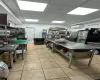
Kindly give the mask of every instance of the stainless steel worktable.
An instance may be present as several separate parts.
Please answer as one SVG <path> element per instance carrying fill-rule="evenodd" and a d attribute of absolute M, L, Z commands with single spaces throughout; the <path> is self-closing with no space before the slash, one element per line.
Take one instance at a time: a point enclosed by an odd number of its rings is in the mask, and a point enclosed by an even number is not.
<path fill-rule="evenodd" d="M 96 46 L 92 46 L 81 43 L 77 43 L 68 41 L 69 42 L 64 43 L 60 43 L 54 42 L 56 44 L 64 47 L 72 50 L 87 50 L 100 49 L 100 47 Z"/>
<path fill-rule="evenodd" d="M 29 42 L 11 42 L 13 43 L 8 43 L 10 44 L 19 45 L 21 47 L 22 51 L 22 59 L 24 59 L 24 50 L 28 51 L 27 50 L 27 43 Z"/>
<path fill-rule="evenodd" d="M 11 44 L 6 44 L 8 45 L 4 45 L 3 47 L 0 47 L 0 51 L 12 51 L 16 50 L 16 49 L 18 46 L 18 44 L 13 44 L 15 45 Z"/>
<path fill-rule="evenodd" d="M 14 45 L 9 44 L 5 45 L 1 47 L 0 46 L 0 51 L 7 52 L 9 53 L 9 66 L 11 69 L 13 64 L 13 60 L 16 61 L 17 60 L 16 55 L 16 50 L 18 46 L 19 45 Z M 14 55 L 14 56 L 13 57 L 13 55 Z"/>
<path fill-rule="evenodd" d="M 66 41 L 66 43 L 59 43 L 53 40 L 50 40 L 48 39 L 45 41 L 53 43 L 53 46 L 52 46 L 52 52 L 54 50 L 58 51 L 60 53 L 66 57 L 69 58 L 69 67 L 71 67 L 72 61 L 74 58 L 79 58 L 79 55 L 80 55 L 80 58 L 90 58 L 88 65 L 90 66 L 94 54 L 94 52 L 96 49 L 100 49 L 100 47 L 97 47 L 97 46 L 90 46 L 90 45 L 87 45 L 82 43 L 75 43 L 75 42 Z M 60 47 L 62 47 L 68 50 L 66 54 L 58 49 L 56 48 L 60 46 Z M 91 49 L 92 51 L 90 51 Z M 67 54 L 67 55 L 66 55 Z"/>

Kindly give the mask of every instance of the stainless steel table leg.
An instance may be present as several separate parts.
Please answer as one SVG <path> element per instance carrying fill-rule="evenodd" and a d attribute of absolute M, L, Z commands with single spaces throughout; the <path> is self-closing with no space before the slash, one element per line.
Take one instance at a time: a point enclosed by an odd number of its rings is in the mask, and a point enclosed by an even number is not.
<path fill-rule="evenodd" d="M 54 52 L 54 49 L 52 47 L 51 51 Z"/>
<path fill-rule="evenodd" d="M 26 47 L 27 46 L 23 44 L 21 45 L 22 49 L 22 58 L 23 60 L 25 55 L 26 51 L 25 53 Z"/>
<path fill-rule="evenodd" d="M 22 44 L 21 43 L 20 48 L 22 51 L 21 55 L 22 57 L 22 61 L 24 58 L 24 45 Z"/>
<path fill-rule="evenodd" d="M 72 57 L 71 57 L 69 62 L 69 66 L 67 67 L 71 68 L 72 61 Z"/>
<path fill-rule="evenodd" d="M 16 62 L 17 61 L 17 57 L 16 50 L 14 52 L 14 61 Z"/>
<path fill-rule="evenodd" d="M 95 51 L 94 49 L 91 53 L 91 55 L 88 65 L 89 67 L 91 63 L 94 55 L 94 51 Z"/>
<path fill-rule="evenodd" d="M 69 52 L 71 53 L 69 61 L 69 66 L 67 67 L 71 68 L 71 66 L 73 59 L 73 55 L 74 51 L 72 50 Z"/>
<path fill-rule="evenodd" d="M 27 44 L 25 44 L 25 49 L 27 52 Z"/>
<path fill-rule="evenodd" d="M 27 52 L 27 44 L 25 44 L 25 52 L 24 56 L 26 56 Z"/>
<path fill-rule="evenodd" d="M 22 59 L 24 59 L 24 50 L 22 46 Z"/>
<path fill-rule="evenodd" d="M 11 52 L 9 52 L 9 67 L 12 68 L 13 62 L 13 53 Z"/>
<path fill-rule="evenodd" d="M 54 42 L 51 50 L 53 53 L 54 51 Z"/>

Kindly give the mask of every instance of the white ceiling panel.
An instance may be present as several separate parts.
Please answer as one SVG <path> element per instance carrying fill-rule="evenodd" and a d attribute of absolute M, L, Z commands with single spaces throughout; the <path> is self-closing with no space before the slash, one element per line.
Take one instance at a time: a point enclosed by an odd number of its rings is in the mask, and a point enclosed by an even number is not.
<path fill-rule="evenodd" d="M 100 11 L 98 11 L 93 13 L 92 13 L 86 16 L 92 17 L 95 17 L 96 18 L 100 17 Z"/>
<path fill-rule="evenodd" d="M 17 1 L 11 0 L 7 1 L 9 0 L 3 0 L 4 3 L 8 6 L 9 6 L 9 8 L 17 10 L 18 8 L 17 6 L 16 8 L 16 3 L 15 2 Z"/>
<path fill-rule="evenodd" d="M 84 18 L 84 16 L 72 15 L 67 15 L 66 13 L 66 15 L 59 17 L 59 18 L 70 21 L 76 21 L 74 20 L 79 21 Z"/>
<path fill-rule="evenodd" d="M 55 4 L 64 5 L 77 6 L 78 6 L 86 2 L 87 1 L 89 0 L 51 0 L 51 2 L 49 3 Z"/>
<path fill-rule="evenodd" d="M 59 13 L 63 13 L 63 15 L 76 8 L 77 7 L 68 6 L 60 5 L 48 4 L 48 5 L 44 12 L 51 13 L 56 13 L 54 14 Z"/>
<path fill-rule="evenodd" d="M 83 5 L 81 6 L 85 7 L 92 8 L 100 9 L 100 0 L 91 0 L 89 1 Z"/>
<path fill-rule="evenodd" d="M 56 13 L 58 14 L 50 13 L 41 13 L 35 12 L 23 11 L 23 14 L 27 20 L 28 18 L 31 19 L 39 19 L 39 23 L 44 23 L 51 24 L 51 21 L 56 20 L 64 20 L 59 18 L 59 16 L 62 14 Z M 64 24 L 66 24 L 65 22 Z M 30 17 L 30 15 L 31 15 L 31 16 Z"/>
<path fill-rule="evenodd" d="M 76 23 L 89 20 L 94 19 L 95 19 L 95 17 L 85 16 L 72 15 L 65 15 L 58 18 L 61 19 L 62 19 L 66 21 L 66 23 L 70 24 L 71 23 Z"/>
<path fill-rule="evenodd" d="M 39 12 L 41 13 L 37 12 L 33 12 L 29 11 L 31 12 L 27 11 L 22 11 L 22 12 L 26 19 L 27 18 L 31 18 L 44 19 L 53 19 L 57 18 L 62 15 L 64 14 L 58 13 L 54 14 L 56 13 L 43 13 Z"/>

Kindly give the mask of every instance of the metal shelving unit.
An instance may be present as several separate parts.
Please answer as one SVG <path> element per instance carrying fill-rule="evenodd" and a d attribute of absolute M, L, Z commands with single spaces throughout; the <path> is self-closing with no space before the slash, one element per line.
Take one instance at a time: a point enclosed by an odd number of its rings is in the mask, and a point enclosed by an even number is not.
<path fill-rule="evenodd" d="M 67 29 L 63 28 L 55 27 L 56 28 L 51 28 L 49 29 L 47 34 L 46 37 L 48 39 L 53 39 L 56 38 L 54 39 L 59 38 L 63 37 L 61 36 L 66 37 L 67 33 Z"/>

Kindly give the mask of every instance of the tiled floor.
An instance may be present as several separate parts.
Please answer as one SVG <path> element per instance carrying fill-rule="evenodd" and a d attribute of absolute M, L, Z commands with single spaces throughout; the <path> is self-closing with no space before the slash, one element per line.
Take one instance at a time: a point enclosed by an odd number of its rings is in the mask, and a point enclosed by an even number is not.
<path fill-rule="evenodd" d="M 10 71 L 10 73 L 8 77 L 8 80 L 89 80 L 100 79 L 100 56 L 94 56 L 92 63 L 90 67 L 87 66 L 88 60 L 86 59 L 87 60 L 82 60 L 74 61 L 71 69 L 69 68 L 68 67 L 68 60 L 63 57 L 57 53 L 52 53 L 49 49 L 44 46 L 46 45 L 34 45 L 31 43 L 29 44 L 28 45 L 28 50 L 24 60 L 19 59 L 16 63 L 14 63 L 13 67 Z"/>

